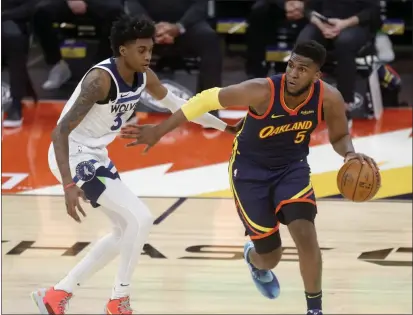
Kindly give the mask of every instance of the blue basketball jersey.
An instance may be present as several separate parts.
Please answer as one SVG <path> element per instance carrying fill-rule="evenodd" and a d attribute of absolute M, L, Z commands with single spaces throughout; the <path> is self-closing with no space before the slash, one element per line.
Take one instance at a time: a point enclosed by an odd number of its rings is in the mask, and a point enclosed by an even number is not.
<path fill-rule="evenodd" d="M 320 80 L 312 84 L 308 96 L 304 102 L 300 104 L 294 109 L 288 108 L 284 100 L 285 78 L 285 74 L 281 75 L 277 75 L 267 78 L 271 87 L 271 99 L 267 111 L 262 115 L 258 115 L 254 113 L 252 108 L 250 108 L 241 130 L 236 137 L 234 141 L 234 153 L 236 153 L 236 158 L 247 159 L 264 167 L 269 168 L 276 168 L 306 158 L 309 153 L 309 145 L 311 134 L 323 118 L 322 106 L 323 104 L 323 82 Z"/>

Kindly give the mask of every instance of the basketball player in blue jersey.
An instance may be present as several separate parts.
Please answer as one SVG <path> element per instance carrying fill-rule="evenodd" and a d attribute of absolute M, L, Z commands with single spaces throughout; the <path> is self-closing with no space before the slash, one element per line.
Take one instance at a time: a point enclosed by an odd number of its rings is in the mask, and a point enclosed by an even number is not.
<path fill-rule="evenodd" d="M 129 145 L 147 144 L 146 151 L 155 144 L 161 137 L 181 124 L 211 110 L 242 105 L 250 108 L 234 141 L 232 154 L 229 164 L 230 184 L 239 216 L 251 240 L 245 245 L 244 256 L 258 290 L 266 297 L 272 299 L 279 295 L 280 287 L 277 279 L 271 270 L 280 262 L 282 251 L 279 224 L 286 224 L 298 250 L 300 269 L 304 285 L 307 302 L 307 314 L 322 314 L 322 260 L 314 222 L 317 211 L 315 196 L 310 180 L 310 168 L 307 162 L 311 134 L 319 123 L 325 118 L 328 128 L 330 141 L 335 151 L 347 160 L 356 158 L 377 168 L 374 160 L 355 151 L 349 134 L 343 98 L 337 90 L 320 79 L 321 74 L 320 69 L 324 62 L 326 53 L 324 47 L 312 41 L 296 45 L 289 61 L 285 74 L 263 79 L 255 79 L 227 87 L 207 90 L 189 100 L 180 110 L 158 125 L 131 126 L 122 130 L 122 137 L 136 140 Z"/>
<path fill-rule="evenodd" d="M 78 197 L 85 197 L 93 207 L 98 207 L 109 218 L 113 227 L 110 233 L 95 243 L 88 254 L 58 283 L 49 289 L 40 289 L 32 293 L 32 297 L 42 314 L 65 314 L 66 308 L 76 286 L 82 283 L 94 273 L 103 267 L 119 254 L 120 261 L 111 297 L 105 307 L 105 314 L 132 314 L 129 297 L 132 275 L 153 222 L 153 217 L 146 205 L 130 190 L 121 181 L 115 167 L 108 157 L 107 145 L 113 141 L 124 123 L 134 114 L 134 110 L 144 89 L 164 106 L 175 113 L 186 101 L 175 96 L 162 85 L 155 74 L 148 67 L 150 62 L 155 31 L 154 24 L 150 21 L 124 16 L 113 25 L 110 37 L 114 56 L 92 67 L 85 75 L 66 104 L 57 125 L 52 134 L 52 141 L 49 151 L 49 166 L 52 172 L 63 185 L 67 213 L 75 220 L 80 223 L 79 213 L 86 216 Z M 209 114 L 193 120 L 204 126 L 222 130 L 233 131 L 225 123 Z"/>

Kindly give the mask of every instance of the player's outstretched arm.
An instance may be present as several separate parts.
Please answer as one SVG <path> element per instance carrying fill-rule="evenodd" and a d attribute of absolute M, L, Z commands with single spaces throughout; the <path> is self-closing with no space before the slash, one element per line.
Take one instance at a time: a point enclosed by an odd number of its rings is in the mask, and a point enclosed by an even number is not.
<path fill-rule="evenodd" d="M 227 108 L 233 106 L 251 106 L 255 108 L 258 113 L 265 112 L 262 106 L 268 106 L 268 102 L 271 96 L 271 89 L 267 79 L 254 79 L 223 88 L 213 88 L 196 95 L 187 102 L 177 111 L 167 119 L 158 125 L 152 126 L 138 126 L 132 130 L 123 129 L 121 137 L 131 139 L 138 139 L 127 146 L 142 144 L 147 144 L 146 152 L 151 147 L 158 142 L 161 137 L 185 122 L 195 119 L 212 110 Z"/>
<path fill-rule="evenodd" d="M 157 131 L 162 136 L 174 129 L 181 124 L 186 121 L 194 119 L 209 111 L 237 106 L 253 107 L 258 108 L 264 104 L 267 106 L 270 98 L 271 92 L 267 79 L 253 79 L 237 84 L 222 88 L 213 88 L 196 95 L 183 105 L 181 109 L 173 114 L 170 118 L 164 121 L 157 126 Z"/>
<path fill-rule="evenodd" d="M 55 128 L 52 133 L 52 139 L 54 147 L 56 159 L 62 179 L 63 186 L 66 186 L 72 183 L 72 177 L 69 164 L 69 156 L 68 139 L 69 135 L 80 123 L 97 101 L 103 100 L 107 97 L 110 87 L 110 79 L 109 75 L 106 71 L 99 69 L 93 69 L 85 77 L 81 85 L 81 89 L 77 98 L 72 106 Z"/>
<path fill-rule="evenodd" d="M 367 161 L 372 167 L 378 169 L 377 165 L 373 159 L 361 153 L 356 153 L 352 141 L 348 128 L 348 124 L 345 112 L 346 106 L 341 94 L 337 89 L 326 83 L 322 83 L 325 85 L 324 100 L 323 105 L 324 117 L 328 127 L 330 142 L 337 153 L 345 158 L 345 161 L 356 158 L 361 160 L 361 162 Z"/>
<path fill-rule="evenodd" d="M 171 92 L 164 86 L 162 84 L 155 73 L 150 69 L 146 71 L 147 77 L 147 82 L 146 89 L 150 95 L 156 99 L 161 105 L 168 109 L 173 113 L 179 110 L 187 101 L 175 95 Z M 199 124 L 205 127 L 209 127 L 224 131 L 226 130 L 227 125 L 226 123 L 210 114 L 205 114 L 191 121 L 195 123 Z"/>

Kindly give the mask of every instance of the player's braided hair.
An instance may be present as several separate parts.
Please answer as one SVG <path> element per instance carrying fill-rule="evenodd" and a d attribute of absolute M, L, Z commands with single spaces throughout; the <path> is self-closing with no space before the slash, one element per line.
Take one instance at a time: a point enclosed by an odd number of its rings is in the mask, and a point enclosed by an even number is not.
<path fill-rule="evenodd" d="M 312 60 L 320 67 L 324 65 L 326 57 L 326 50 L 324 46 L 313 40 L 309 41 L 303 42 L 296 44 L 292 52 L 295 54 L 308 58 Z"/>
<path fill-rule="evenodd" d="M 110 39 L 112 51 L 115 56 L 120 56 L 119 47 L 126 44 L 127 42 L 134 41 L 140 38 L 153 38 L 155 33 L 155 27 L 154 23 L 150 20 L 144 17 L 134 17 L 127 15 L 122 15 L 118 20 L 113 23 L 111 30 Z"/>

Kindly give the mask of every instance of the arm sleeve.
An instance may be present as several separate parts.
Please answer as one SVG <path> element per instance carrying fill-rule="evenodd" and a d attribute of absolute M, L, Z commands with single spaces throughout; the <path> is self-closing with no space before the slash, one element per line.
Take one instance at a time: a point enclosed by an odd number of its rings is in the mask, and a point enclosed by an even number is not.
<path fill-rule="evenodd" d="M 226 123 L 210 114 L 208 113 L 198 117 L 199 118 L 190 119 L 190 121 L 194 122 L 201 125 L 205 127 L 209 127 L 217 129 L 225 132 L 227 125 Z M 172 92 L 168 91 L 167 95 L 163 99 L 158 101 L 161 105 L 169 109 L 173 113 L 179 110 L 187 101 L 176 96 Z"/>

